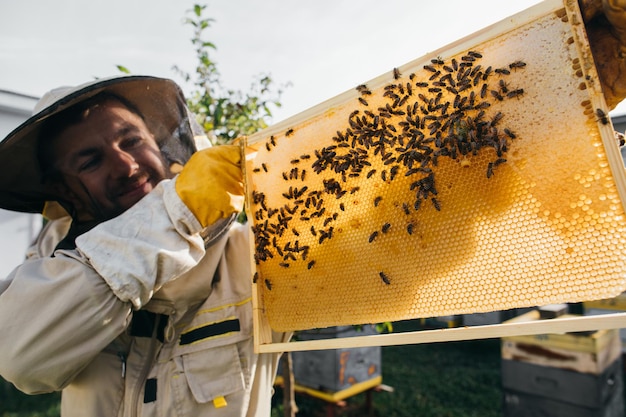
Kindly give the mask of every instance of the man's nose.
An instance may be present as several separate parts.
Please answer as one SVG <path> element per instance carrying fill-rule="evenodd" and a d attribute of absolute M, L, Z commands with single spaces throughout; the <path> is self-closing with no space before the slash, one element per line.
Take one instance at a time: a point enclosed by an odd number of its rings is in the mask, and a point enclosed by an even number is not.
<path fill-rule="evenodd" d="M 133 155 L 127 152 L 120 150 L 116 150 L 111 153 L 110 157 L 111 169 L 113 176 L 118 177 L 126 177 L 130 176 L 136 172 L 139 166 Z"/>

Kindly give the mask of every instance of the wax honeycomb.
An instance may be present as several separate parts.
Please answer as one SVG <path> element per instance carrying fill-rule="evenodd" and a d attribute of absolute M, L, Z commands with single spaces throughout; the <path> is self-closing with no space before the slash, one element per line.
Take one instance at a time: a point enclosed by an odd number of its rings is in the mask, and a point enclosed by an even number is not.
<path fill-rule="evenodd" d="M 622 198 L 625 171 L 613 161 L 619 153 L 606 112 L 576 4 L 570 3 L 474 46 L 469 39 L 395 69 L 300 116 L 248 138 L 256 147 L 247 161 L 248 215 L 254 236 L 255 287 L 271 329 L 292 330 L 480 312 L 613 297 L 626 289 L 625 219 Z"/>

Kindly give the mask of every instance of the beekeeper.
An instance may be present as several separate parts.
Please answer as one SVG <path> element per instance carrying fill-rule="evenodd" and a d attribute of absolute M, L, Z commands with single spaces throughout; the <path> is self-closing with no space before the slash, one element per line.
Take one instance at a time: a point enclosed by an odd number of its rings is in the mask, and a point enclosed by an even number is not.
<path fill-rule="evenodd" d="M 78 87 L 56 89 L 45 95 L 37 105 L 36 113 L 0 143 L 0 163 L 5 169 L 0 181 L 0 208 L 44 214 L 48 220 L 27 259 L 0 284 L 0 375 L 24 392 L 35 394 L 62 390 L 61 414 L 65 416 L 270 416 L 272 387 L 279 355 L 253 353 L 251 287 L 248 228 L 234 221 L 243 204 L 243 182 L 238 145 L 209 147 L 205 136 L 196 132 L 178 85 L 168 79 L 140 76 L 125 76 L 91 82 Z M 285 341 L 286 335 L 276 333 L 276 341 Z"/>

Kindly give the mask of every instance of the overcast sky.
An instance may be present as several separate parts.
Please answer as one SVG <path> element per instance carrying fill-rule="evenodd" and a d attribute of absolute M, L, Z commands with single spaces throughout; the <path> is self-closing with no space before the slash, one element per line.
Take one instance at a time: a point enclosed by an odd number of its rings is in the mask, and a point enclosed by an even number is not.
<path fill-rule="evenodd" d="M 247 91 L 255 76 L 268 73 L 278 85 L 290 83 L 282 98 L 283 108 L 275 113 L 274 123 L 335 96 L 383 73 L 536 4 L 539 0 L 473 0 L 418 1 L 414 0 L 304 0 L 296 1 L 208 0 L 198 2 L 209 6 L 206 15 L 216 19 L 207 36 L 219 48 L 214 55 L 226 87 Z M 193 30 L 182 21 L 195 2 L 191 0 L 110 0 L 106 1 L 62 0 L 2 0 L 0 7 L 0 89 L 39 96 L 52 87 L 79 84 L 94 78 L 119 74 L 115 65 L 124 65 L 134 73 L 168 77 L 182 81 L 172 69 L 174 63 L 189 72 L 194 71 L 196 60 L 190 40 Z"/>

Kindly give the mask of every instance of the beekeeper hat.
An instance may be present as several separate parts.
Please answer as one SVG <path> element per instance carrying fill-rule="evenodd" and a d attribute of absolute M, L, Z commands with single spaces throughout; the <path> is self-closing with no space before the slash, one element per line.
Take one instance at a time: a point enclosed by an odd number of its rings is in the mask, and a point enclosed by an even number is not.
<path fill-rule="evenodd" d="M 3 172 L 0 178 L 0 208 L 23 212 L 41 213 L 47 201 L 56 201 L 56 196 L 50 194 L 44 186 L 42 175 L 38 160 L 38 140 L 45 140 L 45 122 L 66 109 L 91 97 L 104 92 L 116 95 L 134 106 L 143 117 L 147 126 L 154 135 L 165 157 L 172 163 L 184 164 L 191 154 L 197 150 L 210 145 L 187 108 L 183 94 L 179 86 L 172 80 L 148 76 L 120 76 L 93 81 L 76 87 L 63 87 L 52 90 L 44 95 L 36 105 L 33 116 L 10 133 L 0 144 L 0 166 Z"/>

